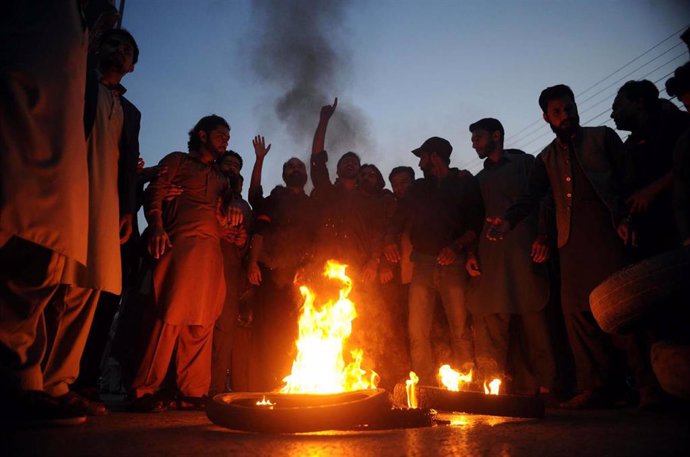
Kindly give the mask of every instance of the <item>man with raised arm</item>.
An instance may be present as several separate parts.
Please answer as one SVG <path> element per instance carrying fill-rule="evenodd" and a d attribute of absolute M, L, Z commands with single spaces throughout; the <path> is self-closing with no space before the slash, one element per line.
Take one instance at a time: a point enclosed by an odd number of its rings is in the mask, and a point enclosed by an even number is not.
<path fill-rule="evenodd" d="M 262 379 L 258 380 L 262 389 L 271 390 L 279 386 L 283 377 L 289 374 L 297 332 L 298 313 L 302 300 L 294 281 L 298 272 L 310 261 L 313 247 L 315 213 L 312 200 L 303 190 L 307 181 L 306 165 L 300 159 L 293 157 L 284 162 L 282 175 L 285 186 L 277 185 L 266 199 L 262 197 L 256 211 L 256 229 L 252 237 L 248 263 L 248 281 L 258 288 L 254 320 L 259 352 L 262 363 Z M 261 166 L 272 145 L 266 146 L 263 136 L 256 136 L 253 141 L 256 158 L 251 180 L 250 195 L 261 196 Z"/>

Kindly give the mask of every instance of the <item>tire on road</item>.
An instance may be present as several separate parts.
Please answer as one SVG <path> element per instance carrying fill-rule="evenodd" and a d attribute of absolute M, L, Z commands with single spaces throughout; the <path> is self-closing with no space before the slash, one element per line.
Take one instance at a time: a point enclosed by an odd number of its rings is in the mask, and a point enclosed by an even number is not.
<path fill-rule="evenodd" d="M 305 394 L 257 393 L 253 392 L 221 394 L 214 397 L 207 407 L 207 415 L 213 423 L 231 429 L 244 431 L 268 433 L 294 433 L 327 430 L 337 430 L 352 429 L 371 420 L 377 419 L 392 408 L 388 393 L 382 389 L 323 395 Z M 270 400 L 273 406 L 257 406 L 257 401 L 264 399 Z"/>
<path fill-rule="evenodd" d="M 654 372 L 662 388 L 667 392 L 678 397 L 690 400 L 690 345 L 684 344 L 679 344 L 667 341 L 661 341 L 653 345 L 651 351 L 651 361 Z"/>
<path fill-rule="evenodd" d="M 665 253 L 632 265 L 615 273 L 595 288 L 590 295 L 590 304 L 592 312 L 600 327 L 608 333 L 623 333 L 631 331 L 639 325 L 644 325 L 648 318 L 656 313 L 673 313 L 673 309 L 685 304 L 690 300 L 690 248 L 684 248 Z"/>

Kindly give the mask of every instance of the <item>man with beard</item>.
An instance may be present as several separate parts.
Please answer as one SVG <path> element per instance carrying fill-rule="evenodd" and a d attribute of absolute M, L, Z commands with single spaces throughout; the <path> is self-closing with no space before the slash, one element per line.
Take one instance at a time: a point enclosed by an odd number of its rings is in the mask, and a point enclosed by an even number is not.
<path fill-rule="evenodd" d="M 513 391 L 532 394 L 540 388 L 551 388 L 555 377 L 554 363 L 545 313 L 549 297 L 548 271 L 545 262 L 548 257 L 546 211 L 543 206 L 541 211 L 534 210 L 525 221 L 508 234 L 502 244 L 491 243 L 485 236 L 479 237 L 476 248 L 467 255 L 466 269 L 471 277 L 467 298 L 467 306 L 472 316 L 475 356 L 478 372 L 483 375 L 483 379 L 504 378 L 509 359 L 512 364 Z M 480 186 L 485 211 L 489 214 L 501 214 L 525 188 L 534 157 L 519 150 L 503 148 L 504 132 L 502 124 L 494 118 L 484 118 L 470 125 L 472 145 L 480 159 L 484 159 L 484 167 L 476 176 Z"/>
<path fill-rule="evenodd" d="M 168 405 L 156 395 L 165 377 L 174 351 L 178 387 L 180 394 L 178 405 L 182 409 L 203 408 L 210 382 L 213 326 L 221 311 L 225 294 L 222 252 L 220 246 L 221 230 L 227 226 L 236 226 L 242 222 L 242 212 L 237 208 L 231 208 L 227 215 L 222 215 L 222 198 L 228 190 L 228 181 L 215 162 L 225 152 L 230 136 L 229 124 L 222 118 L 214 114 L 201 119 L 189 133 L 188 153 L 172 152 L 162 159 L 160 165 L 167 167 L 168 172 L 152 182 L 147 191 L 145 212 L 150 228 L 148 251 L 157 261 L 153 270 L 154 295 L 158 314 L 141 364 L 132 385 L 134 400 L 131 408 L 136 411 L 151 412 L 164 410 Z M 183 191 L 177 198 L 164 204 L 170 185 L 180 186 Z"/>
<path fill-rule="evenodd" d="M 221 248 L 223 256 L 226 293 L 222 312 L 214 324 L 213 337 L 211 382 L 209 392 L 209 396 L 224 392 L 229 382 L 233 389 L 248 390 L 247 379 L 248 369 L 246 361 L 250 347 L 239 347 L 235 344 L 248 338 L 242 338 L 244 330 L 238 327 L 240 297 L 247 285 L 245 268 L 243 263 L 248 245 L 248 234 L 251 229 L 252 213 L 248 203 L 241 196 L 242 178 L 240 174 L 243 163 L 242 157 L 236 152 L 231 150 L 225 152 L 218 161 L 219 169 L 227 177 L 229 187 L 223 202 L 226 208 L 239 208 L 243 215 L 243 223 L 224 228 L 221 240 Z"/>
<path fill-rule="evenodd" d="M 468 275 L 464 269 L 466 248 L 474 241 L 482 226 L 483 212 L 480 192 L 476 179 L 467 171 L 449 167 L 452 147 L 448 141 L 439 137 L 431 137 L 411 153 L 420 158 L 419 165 L 424 174 L 424 178 L 417 180 L 397 207 L 387 231 L 385 255 L 390 262 L 396 263 L 400 261 L 399 245 L 401 232 L 409 225 L 414 267 L 409 295 L 409 331 L 412 368 L 419 376 L 420 382 L 429 385 L 435 383 L 435 370 L 430 337 L 437 293 L 441 299 L 449 325 L 453 355 L 452 365 L 458 368 L 472 361 L 471 349 L 463 337 L 467 315 L 464 298 Z"/>
<path fill-rule="evenodd" d="M 276 186 L 267 198 L 263 199 L 256 214 L 256 230 L 252 237 L 248 265 L 248 279 L 251 284 L 258 287 L 254 321 L 258 353 L 261 364 L 261 376 L 259 388 L 263 390 L 273 390 L 278 386 L 283 377 L 288 375 L 297 333 L 298 311 L 301 305 L 301 297 L 294 283 L 296 276 L 311 258 L 314 233 L 314 210 L 311 198 L 303 191 L 307 180 L 306 166 L 300 159 L 293 157 L 284 163 L 282 176 L 286 186 Z M 256 160 L 252 175 L 250 194 L 261 197 L 261 170 L 264 159 L 271 147 L 266 147 L 264 138 L 257 136 L 254 141 Z"/>
<path fill-rule="evenodd" d="M 578 394 L 561 406 L 567 408 L 580 408 L 593 407 L 611 403 L 614 384 L 614 358 L 616 354 L 610 337 L 598 327 L 589 307 L 589 295 L 593 288 L 624 265 L 624 244 L 630 241 L 629 225 L 626 217 L 620 176 L 623 170 L 623 146 L 619 137 L 609 127 L 581 127 L 573 92 L 567 85 L 557 85 L 543 90 L 538 100 L 545 120 L 556 135 L 556 139 L 538 155 L 532 167 L 526 191 L 500 216 L 487 219 L 490 225 L 487 235 L 491 240 L 501 239 L 531 213 L 547 193 L 552 192 L 556 210 L 557 242 L 560 258 L 561 284 L 561 300 L 568 336 L 575 360 Z"/>
<path fill-rule="evenodd" d="M 357 190 L 358 175 L 361 164 L 359 156 L 351 151 L 342 155 L 337 164 L 336 172 L 337 176 L 335 183 L 331 183 L 327 166 L 328 157 L 325 147 L 326 132 L 331 117 L 337 108 L 337 97 L 332 105 L 326 105 L 321 108 L 319 122 L 313 139 L 310 174 L 314 188 L 311 195 L 318 209 L 317 254 L 316 268 L 321 268 L 325 260 L 332 258 L 351 266 L 349 271 L 356 281 L 366 274 L 370 280 L 375 277 L 382 246 L 374 246 L 368 236 L 368 222 L 361 211 L 361 195 Z"/>
<path fill-rule="evenodd" d="M 627 81 L 619 90 L 613 103 L 611 117 L 614 121 L 618 130 L 630 131 L 631 135 L 625 141 L 625 153 L 632 166 L 631 195 L 627 202 L 630 206 L 630 213 L 637 236 L 637 247 L 632 252 L 633 260 L 640 260 L 677 247 L 680 241 L 674 218 L 672 189 L 673 185 L 673 150 L 678 138 L 688 126 L 688 114 L 673 108 L 662 108 L 658 90 L 650 80 Z"/>
<path fill-rule="evenodd" d="M 123 28 L 104 31 L 100 38 L 97 51 L 89 60 L 97 66 L 88 70 L 86 91 L 85 122 L 90 154 L 89 164 L 90 186 L 89 195 L 91 210 L 89 226 L 89 255 L 86 269 L 72 268 L 63 280 L 65 284 L 54 300 L 74 311 L 46 312 L 47 328 L 55 330 L 56 337 L 68 338 L 73 351 L 61 366 L 58 358 L 48 357 L 45 369 L 51 390 L 68 401 L 78 404 L 90 415 L 102 415 L 107 411 L 98 394 L 101 361 L 107 343 L 111 325 L 119 306 L 121 288 L 125 282 L 122 272 L 128 269 L 132 246 L 128 242 L 133 234 L 138 176 L 140 112 L 123 94 L 127 91 L 121 84 L 123 77 L 133 71 L 138 59 L 139 50 L 133 36 Z M 82 326 L 87 335 L 80 335 L 59 327 L 60 314 L 73 314 L 88 323 Z M 79 376 L 74 385 L 74 391 L 67 393 L 69 383 L 73 382 L 78 372 Z M 119 215 L 114 211 L 116 198 L 119 205 Z M 88 294 L 80 289 L 94 290 Z M 116 264 L 123 266 L 115 271 Z M 119 240 L 117 234 L 118 226 L 120 231 Z M 80 314 L 77 308 L 84 309 Z"/>

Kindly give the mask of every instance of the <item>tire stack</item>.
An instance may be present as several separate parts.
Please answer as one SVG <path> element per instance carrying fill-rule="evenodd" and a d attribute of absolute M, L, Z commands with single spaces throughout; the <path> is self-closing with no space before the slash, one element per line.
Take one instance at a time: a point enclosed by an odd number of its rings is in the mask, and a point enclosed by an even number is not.
<path fill-rule="evenodd" d="M 608 333 L 626 333 L 638 330 L 650 330 L 661 335 L 665 339 L 654 344 L 651 350 L 651 361 L 653 369 L 662 388 L 670 394 L 686 399 L 690 399 L 690 246 L 656 256 L 630 266 L 614 274 L 593 290 L 590 296 L 591 310 L 600 327 Z"/>

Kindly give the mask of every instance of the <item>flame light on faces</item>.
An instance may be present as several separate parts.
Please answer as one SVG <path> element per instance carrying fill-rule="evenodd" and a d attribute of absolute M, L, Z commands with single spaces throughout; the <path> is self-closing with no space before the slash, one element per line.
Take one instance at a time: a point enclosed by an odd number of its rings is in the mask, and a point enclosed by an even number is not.
<path fill-rule="evenodd" d="M 285 384 L 280 393 L 293 393 L 328 394 L 367 389 L 375 389 L 378 382 L 378 375 L 372 371 L 368 372 L 360 367 L 364 352 L 360 349 L 351 350 L 351 361 L 347 364 L 343 355 L 345 342 L 352 332 L 352 322 L 357 316 L 355 305 L 348 297 L 352 289 L 352 281 L 346 274 L 347 265 L 328 260 L 324 275 L 331 280 L 337 280 L 342 284 L 337 301 L 330 300 L 319 307 L 315 306 L 316 296 L 307 286 L 301 286 L 300 291 L 304 299 L 299 324 L 299 337 L 296 344 L 299 351 L 293 363 L 291 374 L 284 378 Z"/>

